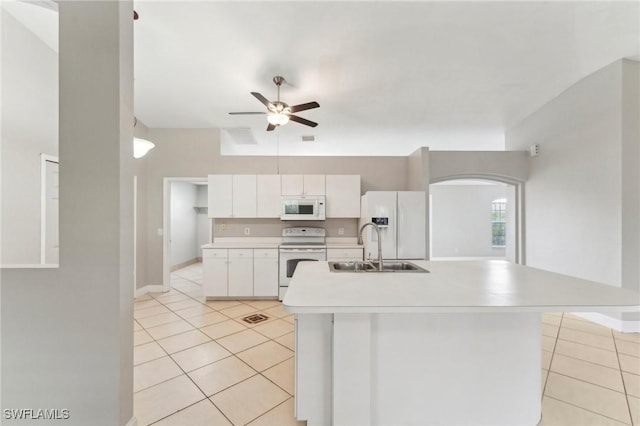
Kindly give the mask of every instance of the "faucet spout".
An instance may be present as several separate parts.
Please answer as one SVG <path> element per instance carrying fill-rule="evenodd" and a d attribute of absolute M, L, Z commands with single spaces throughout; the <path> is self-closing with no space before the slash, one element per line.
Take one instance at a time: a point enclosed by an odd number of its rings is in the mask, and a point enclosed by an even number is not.
<path fill-rule="evenodd" d="M 377 234 L 378 250 L 378 263 L 377 268 L 379 271 L 383 271 L 382 246 L 381 248 L 381 237 L 380 228 L 374 222 L 369 222 L 362 225 L 358 233 L 358 244 L 363 244 L 363 237 L 362 239 L 363 230 L 368 226 L 372 226 L 375 230 Z"/>

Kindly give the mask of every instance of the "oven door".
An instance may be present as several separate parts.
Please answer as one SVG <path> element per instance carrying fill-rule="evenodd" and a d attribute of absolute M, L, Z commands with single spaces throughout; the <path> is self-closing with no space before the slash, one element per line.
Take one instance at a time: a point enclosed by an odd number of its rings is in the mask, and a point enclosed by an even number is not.
<path fill-rule="evenodd" d="M 280 248 L 279 257 L 279 274 L 280 300 L 283 296 L 295 271 L 296 267 L 300 262 L 311 261 L 326 261 L 326 249 Z"/>

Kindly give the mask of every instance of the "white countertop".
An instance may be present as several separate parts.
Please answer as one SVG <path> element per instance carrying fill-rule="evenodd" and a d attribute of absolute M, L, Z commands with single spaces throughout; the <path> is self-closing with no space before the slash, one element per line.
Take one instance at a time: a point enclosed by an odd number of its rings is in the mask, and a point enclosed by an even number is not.
<path fill-rule="evenodd" d="M 298 264 L 283 302 L 285 311 L 297 313 L 409 313 L 432 312 L 546 312 L 551 311 L 596 312 L 613 311 L 617 312 L 640 311 L 640 293 L 581 279 L 523 266 L 500 260 L 482 261 L 411 261 L 431 271 L 428 273 L 404 273 L 400 272 L 368 273 L 330 272 L 328 262 L 305 262 Z"/>

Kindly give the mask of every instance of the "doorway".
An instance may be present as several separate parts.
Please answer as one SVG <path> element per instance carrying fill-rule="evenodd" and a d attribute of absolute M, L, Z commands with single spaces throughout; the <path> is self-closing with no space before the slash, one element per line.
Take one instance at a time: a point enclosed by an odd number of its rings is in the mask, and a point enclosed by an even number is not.
<path fill-rule="evenodd" d="M 169 291 L 171 287 L 171 271 L 202 261 L 202 251 L 200 247 L 204 244 L 211 242 L 211 221 L 208 217 L 208 186 L 207 178 L 181 177 L 164 178 L 163 225 L 163 291 Z"/>
<path fill-rule="evenodd" d="M 519 187 L 514 184 L 483 179 L 451 179 L 430 184 L 430 191 L 430 247 L 431 259 L 505 259 L 518 264 L 523 261 L 520 247 L 519 226 Z"/>

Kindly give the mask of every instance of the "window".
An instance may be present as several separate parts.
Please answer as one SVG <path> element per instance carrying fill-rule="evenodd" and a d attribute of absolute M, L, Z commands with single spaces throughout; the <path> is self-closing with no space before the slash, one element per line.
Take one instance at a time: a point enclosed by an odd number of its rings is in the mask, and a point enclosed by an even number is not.
<path fill-rule="evenodd" d="M 506 199 L 498 199 L 491 202 L 492 213 L 491 217 L 492 223 L 492 246 L 497 247 L 504 247 L 506 244 Z"/>

